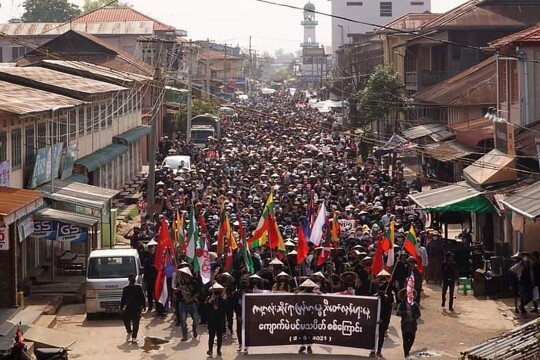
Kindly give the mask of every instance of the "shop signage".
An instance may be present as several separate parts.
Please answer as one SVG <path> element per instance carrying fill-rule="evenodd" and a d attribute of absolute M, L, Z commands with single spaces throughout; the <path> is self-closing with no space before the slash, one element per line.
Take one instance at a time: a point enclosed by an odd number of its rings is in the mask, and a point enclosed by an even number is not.
<path fill-rule="evenodd" d="M 4 161 L 0 163 L 0 186 L 7 187 L 11 186 L 10 185 L 10 170 L 11 170 L 10 166 L 9 161 Z"/>
<path fill-rule="evenodd" d="M 0 251 L 5 251 L 9 250 L 9 227 L 0 227 Z"/>
<path fill-rule="evenodd" d="M 245 294 L 243 300 L 244 305 L 243 328 L 244 347 L 255 347 L 312 344 L 322 344 L 326 345 L 360 349 L 375 350 L 377 341 L 379 313 L 379 299 L 375 297 L 299 293 L 295 294 L 285 293 L 261 293 L 257 294 Z"/>
<path fill-rule="evenodd" d="M 18 226 L 18 230 L 19 240 L 21 242 L 29 236 L 32 235 L 35 229 L 34 221 L 32 216 L 30 216 L 19 222 Z"/>
<path fill-rule="evenodd" d="M 87 240 L 88 236 L 88 230 L 87 228 L 55 221 L 43 220 L 36 220 L 34 223 L 34 236 L 37 237 L 48 240 L 52 240 L 82 242 Z"/>
<path fill-rule="evenodd" d="M 29 188 L 33 189 L 52 180 L 51 173 L 56 178 L 58 175 L 63 144 L 55 144 L 52 148 L 49 146 L 42 148 L 37 151 L 33 172 L 29 182 Z M 50 155 L 52 150 L 52 156 Z"/>

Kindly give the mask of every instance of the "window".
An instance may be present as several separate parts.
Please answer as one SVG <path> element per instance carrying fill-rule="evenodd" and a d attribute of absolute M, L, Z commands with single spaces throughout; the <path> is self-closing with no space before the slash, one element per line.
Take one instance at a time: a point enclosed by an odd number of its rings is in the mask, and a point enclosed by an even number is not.
<path fill-rule="evenodd" d="M 36 150 L 35 137 L 35 128 L 33 124 L 25 127 L 25 163 L 28 164 L 33 162 Z"/>
<path fill-rule="evenodd" d="M 101 106 L 100 105 L 101 119 L 101 128 L 102 130 L 106 128 L 107 120 L 107 119 L 109 116 L 110 108 L 110 104 L 106 102 Z"/>
<path fill-rule="evenodd" d="M 7 160 L 7 132 L 3 131 L 1 131 L 0 134 L 0 162 Z"/>
<path fill-rule="evenodd" d="M 380 5 L 380 16 L 383 17 L 392 17 L 392 2 L 381 2 Z"/>
<path fill-rule="evenodd" d="M 21 168 L 22 162 L 22 133 L 20 128 L 11 130 L 11 164 L 12 170 L 17 170 Z"/>
<path fill-rule="evenodd" d="M 93 109 L 93 131 L 95 132 L 99 132 L 100 118 L 100 104 L 94 104 Z"/>
<path fill-rule="evenodd" d="M 24 56 L 26 52 L 26 48 L 24 47 L 12 47 L 12 60 L 18 59 L 20 57 Z"/>
<path fill-rule="evenodd" d="M 422 1 L 411 1 L 410 5 L 413 6 L 423 6 L 424 4 L 424 2 Z"/>
<path fill-rule="evenodd" d="M 59 119 L 58 123 L 58 127 L 59 131 L 58 142 L 62 143 L 67 146 L 69 142 L 69 126 L 68 128 L 69 122 L 69 117 L 68 113 L 64 113 L 64 115 Z"/>
<path fill-rule="evenodd" d="M 51 144 L 55 144 L 58 143 L 59 139 L 58 132 L 59 125 L 58 127 L 58 120 L 53 120 L 51 124 L 51 136 L 50 134 L 51 140 Z"/>
<path fill-rule="evenodd" d="M 363 6 L 363 3 L 362 2 L 358 2 L 354 1 L 356 2 L 347 2 L 346 5 L 349 6 Z"/>
<path fill-rule="evenodd" d="M 76 127 L 77 125 L 77 119 L 76 115 L 78 111 L 77 107 L 76 109 L 69 111 L 68 116 L 69 121 L 68 134 L 69 134 L 68 139 L 76 139 L 77 131 Z"/>
<path fill-rule="evenodd" d="M 116 97 L 113 97 L 110 102 L 109 104 L 109 108 L 107 120 L 107 126 L 110 127 L 112 126 L 113 120 L 117 115 L 116 110 L 117 109 L 115 105 L 116 105 Z"/>
<path fill-rule="evenodd" d="M 35 146 L 39 149 L 44 147 L 47 146 L 47 123 L 39 123 L 38 126 L 37 146 Z"/>
<path fill-rule="evenodd" d="M 79 135 L 84 136 L 85 132 L 85 128 L 86 124 L 85 120 L 89 118 L 90 118 L 90 107 L 86 105 L 83 109 L 79 109 L 78 112 L 79 120 L 78 118 L 79 128 Z"/>

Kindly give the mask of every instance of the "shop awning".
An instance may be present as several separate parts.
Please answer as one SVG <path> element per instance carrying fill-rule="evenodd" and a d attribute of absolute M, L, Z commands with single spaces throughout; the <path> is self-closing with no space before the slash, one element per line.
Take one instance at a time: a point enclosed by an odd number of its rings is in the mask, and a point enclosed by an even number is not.
<path fill-rule="evenodd" d="M 521 214 L 522 215 L 527 218 L 534 221 L 540 217 L 540 182 L 538 182 L 522 190 L 518 191 L 511 196 L 500 201 L 511 210 Z"/>
<path fill-rule="evenodd" d="M 39 191 L 6 187 L 0 187 L 0 221 L 5 226 L 10 225 L 18 219 L 20 219 L 43 205 L 43 194 Z"/>
<path fill-rule="evenodd" d="M 478 151 L 471 147 L 461 143 L 455 140 L 446 141 L 432 144 L 425 147 L 425 154 L 431 157 L 442 162 L 447 162 L 456 160 L 473 154 Z"/>
<path fill-rule="evenodd" d="M 90 181 L 86 175 L 78 173 L 75 173 L 70 176 L 64 179 L 65 181 L 70 182 L 76 182 L 86 184 Z"/>
<path fill-rule="evenodd" d="M 128 147 L 124 145 L 118 144 L 112 144 L 98 150 L 91 154 L 76 160 L 75 163 L 82 166 L 86 168 L 88 172 L 92 172 L 102 166 L 108 164 L 114 160 L 121 155 L 128 151 Z"/>
<path fill-rule="evenodd" d="M 480 186 L 508 181 L 517 180 L 517 175 L 515 167 L 515 160 L 514 156 L 505 154 L 495 149 L 494 149 L 463 170 L 463 177 L 472 184 Z"/>
<path fill-rule="evenodd" d="M 493 207 L 490 201 L 485 198 L 482 193 L 473 188 L 464 181 L 454 184 L 431 190 L 409 195 L 410 198 L 420 207 L 425 210 L 437 212 L 462 212 L 489 213 L 493 211 Z"/>
<path fill-rule="evenodd" d="M 441 141 L 449 139 L 453 137 L 454 133 L 446 128 L 446 124 L 438 123 L 431 123 L 413 127 L 403 131 L 403 136 L 409 140 L 413 140 L 421 138 L 427 136 L 431 137 L 435 141 Z"/>
<path fill-rule="evenodd" d="M 55 180 L 54 183 L 54 191 L 52 191 L 52 184 L 48 183 L 39 187 L 38 190 L 43 191 L 45 197 L 54 200 L 67 202 L 82 206 L 88 207 L 94 209 L 101 209 L 115 196 L 120 192 L 118 190 L 108 189 L 80 183 Z"/>
<path fill-rule="evenodd" d="M 113 137 L 113 141 L 118 144 L 127 145 L 131 144 L 136 142 L 146 135 L 150 134 L 151 130 L 151 126 L 143 125 L 144 126 L 139 126 L 119 135 Z"/>
<path fill-rule="evenodd" d="M 85 227 L 91 227 L 99 222 L 99 218 L 75 213 L 48 208 L 45 208 L 38 211 L 34 214 L 34 219 L 39 220 L 61 221 L 68 224 L 80 226 Z"/>

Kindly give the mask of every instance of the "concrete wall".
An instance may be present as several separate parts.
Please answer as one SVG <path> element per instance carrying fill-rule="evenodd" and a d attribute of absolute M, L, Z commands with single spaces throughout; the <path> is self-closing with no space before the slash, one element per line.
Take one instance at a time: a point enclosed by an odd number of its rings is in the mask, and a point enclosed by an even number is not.
<path fill-rule="evenodd" d="M 332 6 L 331 11 L 333 16 L 339 16 L 358 21 L 379 25 L 384 25 L 408 13 L 421 13 L 425 11 L 431 11 L 431 0 L 387 0 L 383 1 L 377 0 L 332 0 Z M 350 42 L 347 34 L 364 33 L 369 32 L 374 30 L 373 26 L 356 23 L 333 17 L 332 20 L 332 48 L 334 53 L 339 46 Z M 388 2 L 392 3 L 392 16 L 385 16 L 381 17 L 381 2 Z"/>

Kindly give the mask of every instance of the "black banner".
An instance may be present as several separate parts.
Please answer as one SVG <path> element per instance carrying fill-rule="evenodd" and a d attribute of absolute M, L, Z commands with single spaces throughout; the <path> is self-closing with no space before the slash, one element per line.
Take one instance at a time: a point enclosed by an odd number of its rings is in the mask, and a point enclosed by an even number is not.
<path fill-rule="evenodd" d="M 360 349 L 375 350 L 376 346 L 379 315 L 379 299 L 375 297 L 369 297 L 323 294 L 299 293 L 263 293 L 261 294 L 245 294 L 243 300 L 244 307 L 243 326 L 243 343 L 246 348 L 252 347 L 294 345 L 320 344 Z"/>

